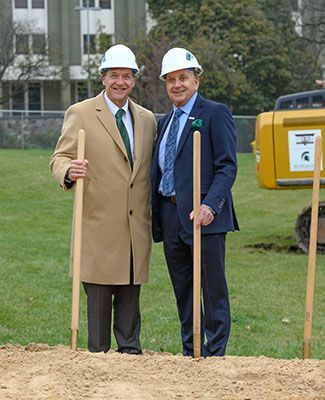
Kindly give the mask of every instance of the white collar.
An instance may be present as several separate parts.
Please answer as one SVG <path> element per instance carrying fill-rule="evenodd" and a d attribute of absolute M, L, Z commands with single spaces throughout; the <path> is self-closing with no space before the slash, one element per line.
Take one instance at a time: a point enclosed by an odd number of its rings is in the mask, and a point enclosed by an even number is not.
<path fill-rule="evenodd" d="M 107 105 L 112 114 L 115 116 L 116 112 L 120 109 L 117 105 L 110 100 L 105 91 L 104 92 L 104 98 Z M 125 111 L 126 114 L 128 112 L 129 104 L 128 98 L 126 102 L 121 108 Z"/>

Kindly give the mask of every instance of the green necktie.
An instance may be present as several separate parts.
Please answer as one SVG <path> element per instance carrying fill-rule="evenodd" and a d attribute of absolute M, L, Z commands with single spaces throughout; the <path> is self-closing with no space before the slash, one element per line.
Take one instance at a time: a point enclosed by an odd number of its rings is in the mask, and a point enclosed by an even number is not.
<path fill-rule="evenodd" d="M 120 109 L 116 112 L 115 116 L 117 125 L 124 143 L 127 153 L 131 168 L 133 168 L 133 160 L 130 143 L 129 136 L 126 128 L 124 124 L 122 119 L 124 111 L 123 109 Z"/>

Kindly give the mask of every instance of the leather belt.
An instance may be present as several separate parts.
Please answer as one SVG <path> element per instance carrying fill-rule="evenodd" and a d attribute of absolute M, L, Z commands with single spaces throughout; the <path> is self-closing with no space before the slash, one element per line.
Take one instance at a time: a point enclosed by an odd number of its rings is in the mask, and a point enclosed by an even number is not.
<path fill-rule="evenodd" d="M 176 197 L 175 195 L 169 196 L 160 195 L 163 199 L 173 204 L 176 204 Z"/>

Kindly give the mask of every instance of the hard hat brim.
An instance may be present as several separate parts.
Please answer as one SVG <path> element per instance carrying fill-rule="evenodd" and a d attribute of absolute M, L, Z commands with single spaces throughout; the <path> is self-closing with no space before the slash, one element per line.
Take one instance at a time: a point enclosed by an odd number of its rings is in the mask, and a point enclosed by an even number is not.
<path fill-rule="evenodd" d="M 173 69 L 165 73 L 160 75 L 159 77 L 162 81 L 166 81 L 166 78 L 169 73 L 184 70 L 193 70 L 193 72 L 195 72 L 197 76 L 199 76 L 203 73 L 203 69 L 200 65 L 200 67 L 187 68 L 183 68 L 174 70 Z"/>
<path fill-rule="evenodd" d="M 138 69 L 127 67 L 122 67 L 124 66 L 120 67 L 120 66 L 118 67 L 99 67 L 98 70 L 100 74 L 101 74 L 106 71 L 112 69 L 116 69 L 121 68 L 126 69 L 130 69 L 135 76 L 137 76 L 140 70 Z"/>

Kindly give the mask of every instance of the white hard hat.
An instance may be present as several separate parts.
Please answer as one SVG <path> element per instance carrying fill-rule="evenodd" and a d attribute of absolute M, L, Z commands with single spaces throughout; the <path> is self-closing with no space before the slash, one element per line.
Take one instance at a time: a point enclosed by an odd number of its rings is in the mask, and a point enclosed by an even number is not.
<path fill-rule="evenodd" d="M 160 77 L 160 79 L 165 80 L 165 77 L 168 73 L 179 70 L 193 68 L 198 76 L 203 72 L 203 68 L 199 64 L 196 58 L 192 53 L 187 50 L 183 48 L 171 48 L 164 56 L 162 62 L 162 67 Z"/>
<path fill-rule="evenodd" d="M 98 69 L 100 73 L 101 72 L 106 69 L 113 68 L 128 68 L 132 70 L 136 73 L 140 70 L 136 62 L 135 56 L 131 49 L 126 46 L 121 44 L 117 44 L 109 48 L 105 53 L 102 58 L 101 63 Z"/>

